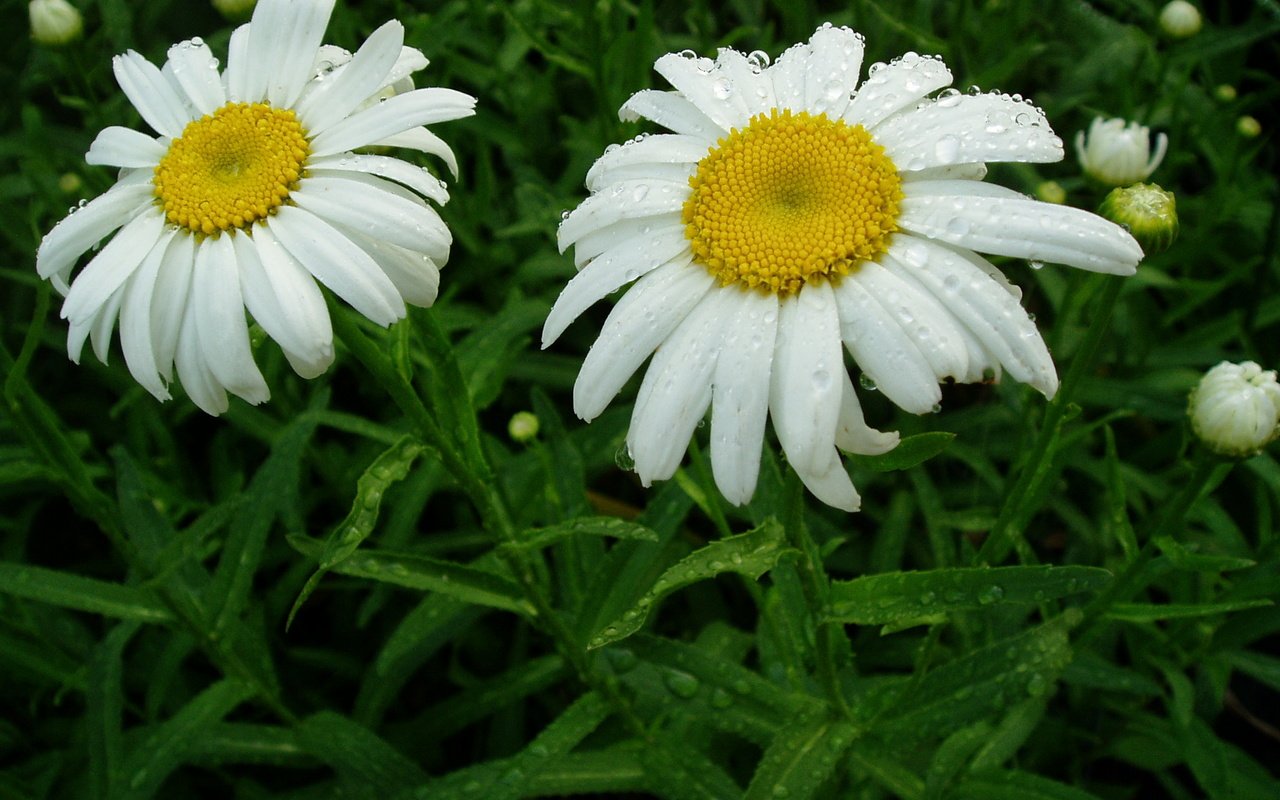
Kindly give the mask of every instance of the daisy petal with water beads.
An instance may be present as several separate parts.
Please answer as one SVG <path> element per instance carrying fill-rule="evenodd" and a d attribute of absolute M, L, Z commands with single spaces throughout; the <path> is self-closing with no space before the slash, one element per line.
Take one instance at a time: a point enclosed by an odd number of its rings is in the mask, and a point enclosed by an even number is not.
<path fill-rule="evenodd" d="M 1055 162 L 1064 151 L 1039 108 L 1015 95 L 958 93 L 942 60 L 911 53 L 872 68 L 859 86 L 864 38 L 850 29 L 825 25 L 770 65 L 763 54 L 722 49 L 715 61 L 687 52 L 664 55 L 654 66 L 676 91 L 640 90 L 621 107 L 623 120 L 646 118 L 670 130 L 609 148 L 587 174 L 590 196 L 563 220 L 557 235 L 562 249 L 573 246 L 579 271 L 562 292 L 543 327 L 544 348 L 589 306 L 625 284 L 635 282 L 613 309 L 582 367 L 574 389 L 575 412 L 586 421 L 596 417 L 649 356 L 626 442 L 643 484 L 672 476 L 699 421 L 711 409 L 710 451 L 715 481 L 727 500 L 739 505 L 751 499 L 757 479 L 765 422 L 770 417 L 785 455 L 811 493 L 829 505 L 855 511 L 861 502 L 836 449 L 872 455 L 894 448 L 899 437 L 867 426 L 841 351 L 842 343 L 863 375 L 901 408 L 926 413 L 941 401 L 939 380 L 976 381 L 1002 370 L 1051 397 L 1058 387 L 1054 364 L 1015 287 L 978 252 L 1070 265 L 1102 273 L 1132 274 L 1143 252 L 1124 229 L 1089 212 L 1037 201 L 983 181 L 986 161 Z"/>
<path fill-rule="evenodd" d="M 113 188 L 64 219 L 43 239 L 37 255 L 37 272 L 66 297 L 60 315 L 69 321 L 68 353 L 77 363 L 87 338 L 101 361 L 107 359 L 112 331 L 118 318 L 123 355 L 134 378 L 159 400 L 167 400 L 174 369 L 194 404 L 213 415 L 228 409 L 227 391 L 255 404 L 268 399 L 269 391 L 252 355 L 245 311 L 278 343 L 295 371 L 308 379 L 322 373 L 334 359 L 331 323 L 318 281 L 373 322 L 386 326 L 406 315 L 406 304 L 431 305 L 451 243 L 450 232 L 428 200 L 442 204 L 449 198 L 444 184 L 422 168 L 390 156 L 352 153 L 371 144 L 405 147 L 439 156 L 457 174 L 452 152 L 426 125 L 471 116 L 476 99 L 445 88 L 413 89 L 410 75 L 428 65 L 421 51 L 403 45 L 404 28 L 394 20 L 377 29 L 354 54 L 321 44 L 334 0 L 260 0 L 250 22 L 233 31 L 225 71 L 199 38 L 173 45 L 161 69 L 131 50 L 113 60 L 120 87 L 156 136 L 122 127 L 108 127 L 96 137 L 86 161 L 122 169 Z M 72 280 L 80 255 L 114 232 L 114 236 Z"/>

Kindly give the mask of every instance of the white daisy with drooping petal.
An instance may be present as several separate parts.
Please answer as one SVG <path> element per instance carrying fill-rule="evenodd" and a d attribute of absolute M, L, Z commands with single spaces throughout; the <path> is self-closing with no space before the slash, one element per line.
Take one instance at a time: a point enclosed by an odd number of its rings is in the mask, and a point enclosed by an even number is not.
<path fill-rule="evenodd" d="M 940 379 L 972 382 L 1003 370 L 1050 396 L 1058 388 L 1054 364 L 1015 287 L 978 252 L 1060 263 L 1112 274 L 1133 274 L 1143 251 L 1122 228 L 1091 213 L 1038 201 L 982 181 L 987 161 L 1054 162 L 1064 150 L 1039 109 L 1014 95 L 960 93 L 948 88 L 953 77 L 941 60 L 909 53 L 888 64 L 873 64 L 859 86 L 864 39 L 850 29 L 823 24 L 808 42 L 791 47 L 775 62 L 723 48 L 715 61 L 686 53 L 661 56 L 655 68 L 677 91 L 638 91 L 620 109 L 623 120 L 646 118 L 672 131 L 609 148 L 586 176 L 591 195 L 564 219 L 557 236 L 562 250 L 573 245 L 579 272 L 564 289 L 544 325 L 543 346 L 549 346 L 588 307 L 625 284 L 635 282 L 610 313 L 575 382 L 574 409 L 585 421 L 596 417 L 649 356 L 626 441 L 643 484 L 672 476 L 700 419 L 711 409 L 710 451 L 715 481 L 727 500 L 739 505 L 751 499 L 757 480 L 766 418 L 770 418 L 789 462 L 815 497 L 839 509 L 856 510 L 861 502 L 837 450 L 876 455 L 897 446 L 898 433 L 876 431 L 866 424 L 841 348 L 893 403 L 912 413 L 930 412 L 941 400 Z"/>
<path fill-rule="evenodd" d="M 117 318 L 125 361 L 136 380 L 159 400 L 168 399 L 174 368 L 189 397 L 202 409 L 215 416 L 228 408 L 227 391 L 255 404 L 270 394 L 251 352 L 245 309 L 280 346 L 295 371 L 308 379 L 325 371 L 333 359 L 333 333 L 320 283 L 378 325 L 388 325 L 406 315 L 406 304 L 432 305 L 452 235 L 431 204 L 449 200 L 445 184 L 426 170 L 397 158 L 352 152 L 370 145 L 400 146 L 439 156 L 456 176 L 457 164 L 448 146 L 423 126 L 473 115 L 475 98 L 444 88 L 413 89 L 410 75 L 428 65 L 421 51 L 403 45 L 404 27 L 395 20 L 382 25 L 354 54 L 321 44 L 334 0 L 261 0 L 250 22 L 233 31 L 225 72 L 201 39 L 174 44 L 160 69 L 132 50 L 114 59 L 118 84 L 156 136 L 121 127 L 105 128 L 92 144 L 85 160 L 122 169 L 118 184 L 56 225 L 39 246 L 36 270 L 66 296 L 60 315 L 69 321 L 68 353 L 78 363 L 86 338 L 105 363 Z M 80 256 L 114 231 L 114 236 L 73 280 L 71 275 Z"/>

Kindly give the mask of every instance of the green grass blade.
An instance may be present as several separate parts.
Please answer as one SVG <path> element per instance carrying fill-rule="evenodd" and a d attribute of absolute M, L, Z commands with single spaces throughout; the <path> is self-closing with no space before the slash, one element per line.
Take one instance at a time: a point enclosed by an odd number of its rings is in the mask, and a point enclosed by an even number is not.
<path fill-rule="evenodd" d="M 121 619 L 150 623 L 171 622 L 174 618 L 172 612 L 147 589 L 84 577 L 70 573 L 16 563 L 0 562 L 0 592 L 11 595 L 54 605 Z"/>
<path fill-rule="evenodd" d="M 779 797 L 800 800 L 811 797 L 830 776 L 857 734 L 857 730 L 851 723 L 832 719 L 824 715 L 800 716 L 778 731 L 773 743 L 767 748 L 755 772 L 744 796 L 745 800 L 774 800 Z"/>

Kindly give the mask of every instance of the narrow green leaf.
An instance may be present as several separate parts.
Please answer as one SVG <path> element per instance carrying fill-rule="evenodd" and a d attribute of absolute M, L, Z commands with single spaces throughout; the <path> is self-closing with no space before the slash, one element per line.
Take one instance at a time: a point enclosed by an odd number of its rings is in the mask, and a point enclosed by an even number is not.
<path fill-rule="evenodd" d="M 720 767 L 695 748 L 683 746 L 672 746 L 660 741 L 650 744 L 641 751 L 641 761 L 649 777 L 649 786 L 671 800 L 718 800 L 741 797 L 742 788 Z"/>
<path fill-rule="evenodd" d="M 1202 617 L 1275 605 L 1271 600 L 1263 599 L 1245 601 L 1220 603 L 1190 604 L 1171 603 L 1167 604 L 1118 603 L 1112 605 L 1105 615 L 1109 618 L 1129 622 L 1151 622 L 1160 620 Z"/>
<path fill-rule="evenodd" d="M 946 449 L 956 437 L 955 433 L 940 431 L 918 434 L 902 439 L 895 448 L 884 454 L 872 456 L 851 454 L 849 458 L 851 462 L 860 467 L 876 472 L 889 472 L 909 469 L 934 457 Z"/>
<path fill-rule="evenodd" d="M 903 764 L 898 759 L 901 753 L 888 747 L 885 743 L 873 737 L 865 736 L 855 741 L 849 751 L 850 771 L 855 775 L 862 774 L 902 800 L 922 800 L 925 790 L 925 782 L 919 775 L 919 771 Z"/>
<path fill-rule="evenodd" d="M 337 773 L 340 783 L 360 794 L 386 795 L 404 791 L 428 781 L 427 775 L 412 761 L 370 730 L 343 716 L 329 711 L 322 711 L 303 720 L 296 729 L 298 742 L 302 749 L 331 767 Z"/>
<path fill-rule="evenodd" d="M 1131 561 L 1139 552 L 1139 547 L 1133 527 L 1128 514 L 1124 479 L 1121 472 L 1114 434 L 1110 425 L 1104 427 L 1106 447 L 1106 465 L 1107 469 L 1106 496 L 1108 516 L 1107 523 L 1116 539 L 1119 543 L 1126 559 Z"/>
<path fill-rule="evenodd" d="M 745 800 L 773 800 L 780 798 L 799 800 L 811 797 L 830 776 L 857 734 L 857 729 L 849 722 L 836 720 L 824 715 L 808 715 L 797 718 L 779 730 L 773 742 L 765 751 L 744 796 Z"/>
<path fill-rule="evenodd" d="M 658 541 L 658 534 L 646 526 L 614 517 L 600 517 L 579 518 L 543 528 L 530 529 L 522 534 L 519 539 L 510 546 L 522 549 L 538 549 L 574 536 L 587 536 L 606 537 L 654 542 Z"/>
<path fill-rule="evenodd" d="M 1031 773 L 1010 770 L 982 772 L 972 775 L 954 788 L 950 796 L 959 800 L 1100 800 L 1096 795 Z"/>
<path fill-rule="evenodd" d="M 597 648 L 625 638 L 641 628 L 652 606 L 666 595 L 682 587 L 727 572 L 733 572 L 757 579 L 776 564 L 779 557 L 786 552 L 784 531 L 776 520 L 770 520 L 746 533 L 715 541 L 692 553 L 665 571 L 633 607 L 612 623 L 606 625 L 589 640 L 588 648 Z"/>
<path fill-rule="evenodd" d="M 952 782 L 963 771 L 970 759 L 992 732 L 991 724 L 984 720 L 957 730 L 947 737 L 934 752 L 925 774 L 925 800 L 941 800 Z"/>
<path fill-rule="evenodd" d="M 474 604 L 488 606 L 531 616 L 534 612 L 515 582 L 488 570 L 415 554 L 383 550 L 363 549 L 356 554 L 332 566 L 332 571 L 346 575 L 364 578 L 424 591 L 438 592 Z M 313 558 L 320 555 L 323 545 L 317 541 L 300 536 L 288 536 L 287 541 L 300 552 Z"/>
<path fill-rule="evenodd" d="M 1082 592 L 1100 589 L 1112 580 L 1111 572 L 1094 567 L 1037 565 L 988 568 L 958 568 L 919 572 L 903 572 L 874 575 L 847 581 L 832 581 L 828 619 L 865 625 L 891 623 L 919 619 L 955 611 L 979 609 L 995 605 L 1034 604 Z"/>
<path fill-rule="evenodd" d="M 10 562 L 0 562 L 0 592 L 58 606 L 129 620 L 152 623 L 173 621 L 173 614 L 149 591 L 143 588 L 89 578 L 65 572 Z"/>
<path fill-rule="evenodd" d="M 1062 673 L 1062 680 L 1070 685 L 1107 691 L 1114 691 L 1153 697 L 1161 695 L 1161 688 L 1155 681 L 1131 669 L 1118 666 L 1096 654 L 1089 652 L 1079 652 Z"/>
<path fill-rule="evenodd" d="M 125 622 L 114 627 L 97 647 L 90 659 L 86 701 L 86 720 L 89 762 L 89 784 L 94 797 L 105 798 L 110 796 L 112 787 L 116 784 L 123 760 L 123 675 L 122 654 L 129 641 L 141 627 L 137 622 Z"/>
<path fill-rule="evenodd" d="M 491 716 L 520 702 L 530 695 L 544 691 L 563 680 L 568 673 L 563 659 L 555 654 L 522 662 L 503 673 L 476 685 L 455 692 L 442 701 L 426 709 L 412 722 L 398 729 L 399 738 L 424 744 L 438 742 L 476 722 Z"/>
<path fill-rule="evenodd" d="M 1191 572 L 1214 571 L 1229 571 L 1243 569 L 1255 566 L 1257 562 L 1251 559 L 1222 555 L 1205 554 L 1199 553 L 1192 547 L 1179 542 L 1168 536 L 1155 536 L 1152 541 L 1175 568 Z"/>
<path fill-rule="evenodd" d="M 128 755 L 121 771 L 120 796 L 129 800 L 153 797 L 169 774 L 188 760 L 204 731 L 211 725 L 222 720 L 225 715 L 253 695 L 252 687 L 239 681 L 228 679 L 214 684 L 203 691 L 165 722 L 155 727 Z"/>
<path fill-rule="evenodd" d="M 1234 668 L 1267 685 L 1275 691 L 1280 693 L 1280 658 L 1245 650 L 1241 650 L 1227 654 L 1227 661 Z"/>
<path fill-rule="evenodd" d="M 1182 755 L 1195 778 L 1211 800 L 1273 800 L 1280 795 L 1280 782 L 1264 767 L 1238 747 L 1219 738 L 1207 724 L 1197 717 L 1192 719 L 1189 726 L 1179 733 Z"/>
<path fill-rule="evenodd" d="M 294 728 L 259 724 L 222 722 L 208 726 L 196 740 L 191 755 L 191 761 L 202 766 L 242 765 L 246 764 L 293 768 L 314 768 L 319 763 L 301 746 L 297 732 Z"/>
<path fill-rule="evenodd" d="M 1011 707 L 1007 713 L 974 756 L 969 767 L 971 772 L 998 768 L 1015 756 L 1043 720 L 1048 700 L 1047 696 L 1030 698 Z"/>
<path fill-rule="evenodd" d="M 640 757 L 641 749 L 616 747 L 606 750 L 567 754 L 551 760 L 528 780 L 529 797 L 572 797 L 576 796 L 597 797 L 630 793 L 638 796 L 651 791 L 651 782 Z"/>
<path fill-rule="evenodd" d="M 428 387 L 434 411 L 441 419 L 441 433 L 452 440 L 476 479 L 483 481 L 489 479 L 488 462 L 481 448 L 479 430 L 471 396 L 451 343 L 435 317 L 435 312 L 430 309 L 416 309 L 411 316 L 432 372 Z"/>
<path fill-rule="evenodd" d="M 407 475 L 412 464 L 426 448 L 409 435 L 405 435 L 376 458 L 358 479 L 356 495 L 349 513 L 325 540 L 322 550 L 314 556 L 320 564 L 304 585 L 290 610 L 286 623 L 288 629 L 302 605 L 319 584 L 325 572 L 349 557 L 370 534 L 377 521 L 386 490 Z"/>

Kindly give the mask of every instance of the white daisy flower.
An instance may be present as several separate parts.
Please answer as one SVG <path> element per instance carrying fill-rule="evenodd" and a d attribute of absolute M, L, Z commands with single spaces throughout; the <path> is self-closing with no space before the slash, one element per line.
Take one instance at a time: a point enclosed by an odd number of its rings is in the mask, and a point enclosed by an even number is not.
<path fill-rule="evenodd" d="M 456 176 L 456 162 L 448 146 L 423 126 L 472 115 L 476 99 L 451 89 L 403 86 L 409 75 L 428 65 L 421 51 L 403 46 L 404 27 L 394 20 L 377 29 L 354 55 L 321 45 L 334 0 L 261 0 L 251 20 L 232 33 L 225 72 L 201 39 L 174 44 L 160 69 L 132 50 L 113 59 L 116 80 L 156 137 L 120 126 L 101 131 L 85 158 L 90 163 L 122 168 L 118 184 L 56 225 L 39 246 L 36 270 L 66 296 L 60 315 L 69 321 L 68 354 L 77 364 L 87 337 L 104 363 L 117 317 L 124 358 L 135 379 L 159 400 L 168 399 L 174 364 L 190 399 L 211 415 L 228 409 L 227 391 L 255 404 L 270 394 L 251 354 L 245 309 L 281 347 L 295 371 L 307 378 L 321 374 L 333 360 L 332 329 L 318 281 L 372 321 L 386 326 L 406 315 L 406 304 L 431 305 L 451 243 L 450 231 L 424 198 L 443 204 L 449 197 L 443 183 L 425 170 L 397 158 L 351 152 L 369 145 L 405 146 L 441 157 Z M 71 281 L 78 257 L 118 229 L 113 237 Z"/>
<path fill-rule="evenodd" d="M 1091 123 L 1087 136 L 1084 131 L 1077 131 L 1075 146 L 1078 159 L 1085 173 L 1101 183 L 1112 186 L 1126 186 L 1146 180 L 1162 162 L 1167 150 L 1167 136 L 1161 133 L 1156 136 L 1154 153 L 1148 128 L 1135 122 L 1127 122 L 1119 118 L 1105 119 L 1097 116 Z"/>
<path fill-rule="evenodd" d="M 544 348 L 590 305 L 627 283 L 636 283 L 616 305 L 584 362 L 573 391 L 575 412 L 586 421 L 598 415 L 651 353 L 626 440 L 643 484 L 672 476 L 696 426 L 711 407 L 711 463 L 718 488 L 735 505 L 749 501 L 756 485 L 766 417 L 770 417 L 785 454 L 811 493 L 832 506 L 855 511 L 861 503 L 836 449 L 873 455 L 894 448 L 899 436 L 867 427 L 841 351 L 842 342 L 862 372 L 891 400 L 913 414 L 931 411 L 941 400 L 939 380 L 977 381 L 1002 369 L 1051 396 L 1058 386 L 1054 365 L 1035 326 L 1019 303 L 1020 291 L 975 251 L 1072 265 L 1100 272 L 1131 274 L 1142 255 L 1139 245 L 1117 225 L 1078 209 L 1044 203 L 981 181 L 988 161 L 1057 162 L 1064 152 L 1039 109 L 1015 96 L 942 91 L 953 79 L 941 60 L 909 53 L 888 64 L 873 64 L 859 87 L 864 38 L 849 29 L 823 25 L 808 42 L 794 46 L 769 67 L 764 56 L 721 49 L 717 60 L 668 53 L 655 66 L 677 91 L 641 90 L 623 104 L 622 119 L 648 118 L 672 131 L 609 148 L 586 176 L 592 195 L 562 221 L 558 238 L 562 250 L 574 245 L 579 273 L 568 283 L 545 322 Z"/>

